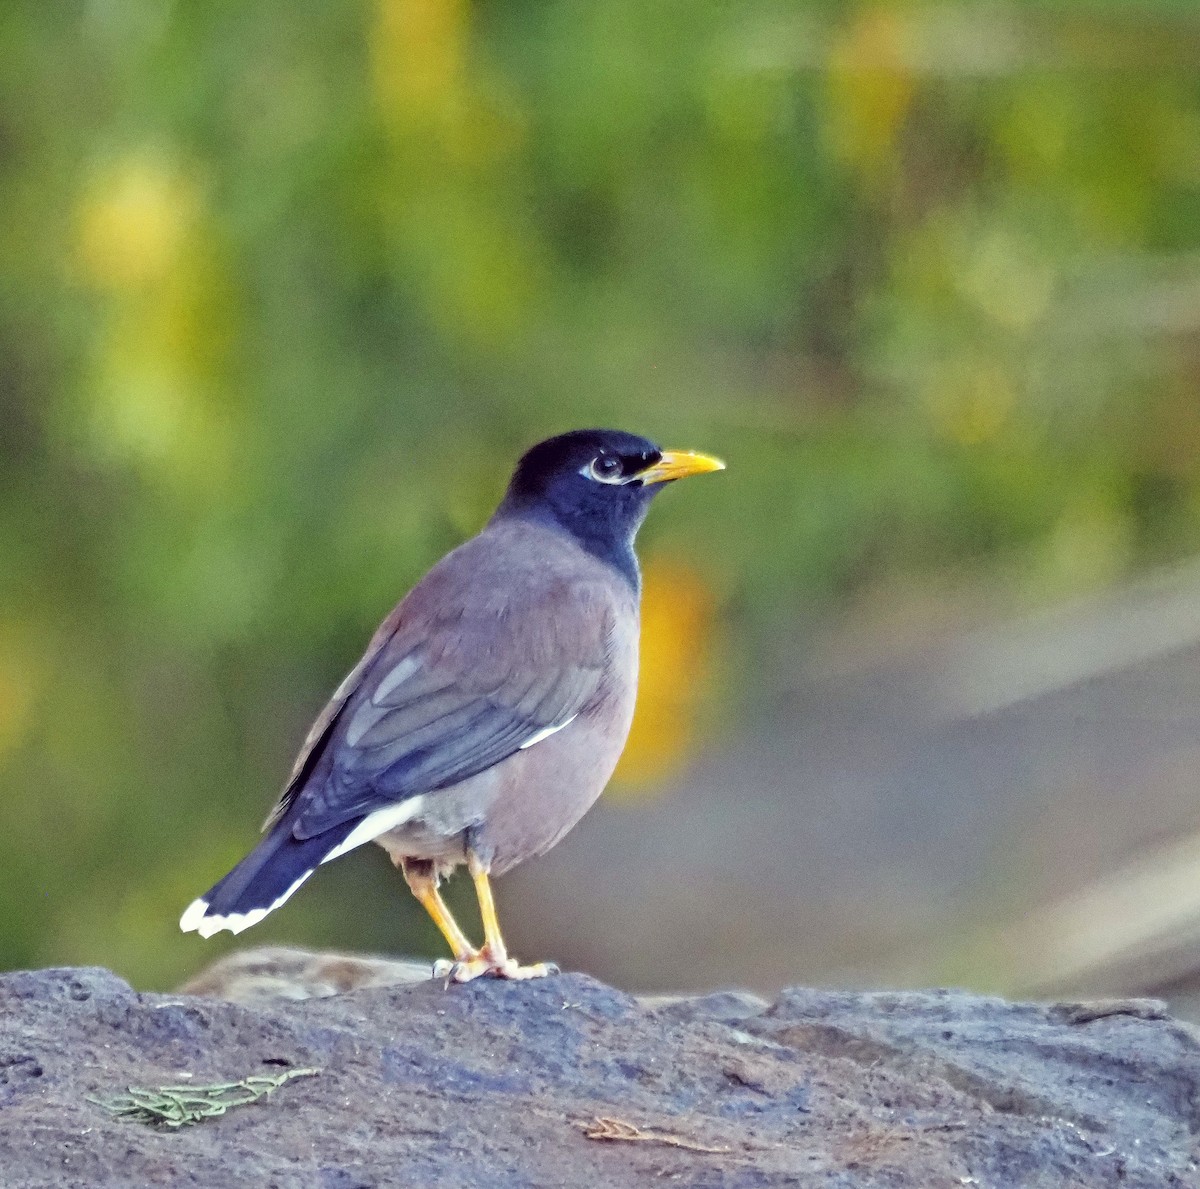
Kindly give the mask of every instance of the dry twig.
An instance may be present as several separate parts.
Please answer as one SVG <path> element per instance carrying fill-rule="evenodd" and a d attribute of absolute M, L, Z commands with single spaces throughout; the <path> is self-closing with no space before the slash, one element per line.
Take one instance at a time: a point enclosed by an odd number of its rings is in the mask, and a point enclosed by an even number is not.
<path fill-rule="evenodd" d="M 707 1146 L 670 1133 L 643 1129 L 625 1121 L 609 1117 L 596 1117 L 592 1122 L 580 1124 L 586 1138 L 601 1141 L 642 1142 L 655 1143 L 701 1153 L 714 1154 L 727 1154 L 731 1149 L 727 1146 Z"/>

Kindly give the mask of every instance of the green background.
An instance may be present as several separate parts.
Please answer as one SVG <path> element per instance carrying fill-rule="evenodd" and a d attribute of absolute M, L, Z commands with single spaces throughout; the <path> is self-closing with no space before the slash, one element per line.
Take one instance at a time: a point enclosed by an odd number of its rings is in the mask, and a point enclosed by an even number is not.
<path fill-rule="evenodd" d="M 1191 2 L 978 4 L 399 0 L 225 4 L 96 1 L 0 7 L 0 967 L 101 961 L 143 985 L 168 985 L 219 951 L 177 934 L 177 913 L 248 848 L 310 720 L 389 607 L 432 561 L 483 522 L 521 448 L 565 427 L 611 424 L 726 456 L 730 470 L 661 499 L 642 540 L 658 607 L 647 647 L 703 670 L 681 705 L 663 709 L 665 762 L 645 732 L 622 777 L 629 797 L 686 764 L 700 728 L 731 738 L 778 681 L 778 647 L 862 601 L 967 578 L 1023 607 L 1046 604 L 1196 551 L 1200 535 L 1200 21 Z M 393 887 L 381 854 L 343 861 L 255 934 L 334 946 L 432 950 L 432 935 L 402 891 L 353 901 L 355 889 Z M 650 708 L 673 696 L 660 672 Z"/>

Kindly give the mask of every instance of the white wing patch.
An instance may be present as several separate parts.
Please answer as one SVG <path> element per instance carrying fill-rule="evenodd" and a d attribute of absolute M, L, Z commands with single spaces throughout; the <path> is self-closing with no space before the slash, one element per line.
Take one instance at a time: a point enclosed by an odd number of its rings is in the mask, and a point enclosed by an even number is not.
<path fill-rule="evenodd" d="M 343 841 L 320 861 L 324 864 L 419 816 L 423 809 L 426 799 L 424 795 L 418 795 L 402 802 L 373 812 L 366 816 Z"/>
<path fill-rule="evenodd" d="M 183 932 L 195 931 L 205 939 L 223 930 L 237 934 L 255 925 L 288 900 L 311 875 L 311 870 L 300 876 L 289 888 L 268 907 L 255 908 L 245 913 L 208 916 L 208 901 L 201 898 L 191 902 L 178 923 Z M 420 816 L 427 797 L 420 795 L 376 811 L 363 818 L 350 834 L 320 861 L 326 863 Z M 401 661 L 381 683 L 371 699 L 375 704 L 414 673 L 420 664 L 410 657 Z M 569 725 L 578 715 L 571 715 L 567 719 L 540 729 L 519 745 L 519 750 L 528 749 Z"/>
<path fill-rule="evenodd" d="M 573 715 L 559 723 L 550 725 L 538 731 L 518 747 L 520 751 L 528 748 L 561 730 L 571 723 L 578 715 Z"/>

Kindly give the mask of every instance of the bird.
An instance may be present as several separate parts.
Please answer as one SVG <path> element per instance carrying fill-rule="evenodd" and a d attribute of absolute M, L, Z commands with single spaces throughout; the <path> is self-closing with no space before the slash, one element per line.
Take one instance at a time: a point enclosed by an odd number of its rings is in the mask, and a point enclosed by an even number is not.
<path fill-rule="evenodd" d="M 540 442 L 521 455 L 502 500 L 482 530 L 436 563 L 380 624 L 359 661 L 338 687 L 310 730 L 256 847 L 181 915 L 180 928 L 207 938 L 223 930 L 238 934 L 281 906 L 321 866 L 370 841 L 382 845 L 444 937 L 454 958 L 435 963 L 434 973 L 458 984 L 485 975 L 505 979 L 541 978 L 557 968 L 543 961 L 524 965 L 509 954 L 498 921 L 490 880 L 554 846 L 601 795 L 625 746 L 636 698 L 641 577 L 633 542 L 655 495 L 673 480 L 725 469 L 722 460 L 696 451 L 664 450 L 645 437 L 613 429 L 572 430 Z M 485 941 L 477 948 L 465 935 L 438 892 L 441 881 L 466 865 L 478 899 Z"/>

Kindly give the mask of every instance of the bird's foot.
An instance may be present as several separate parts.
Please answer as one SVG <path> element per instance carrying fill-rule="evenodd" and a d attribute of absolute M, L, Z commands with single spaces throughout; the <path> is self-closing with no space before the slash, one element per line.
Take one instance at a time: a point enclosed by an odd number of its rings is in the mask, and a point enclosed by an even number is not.
<path fill-rule="evenodd" d="M 465 983 L 482 976 L 511 980 L 523 980 L 540 978 L 559 973 L 559 969 L 554 963 L 537 963 L 523 966 L 516 959 L 507 957 L 500 961 L 493 960 L 485 953 L 466 958 L 455 960 L 440 960 L 433 965 L 433 978 L 442 979 L 447 983 Z"/>

